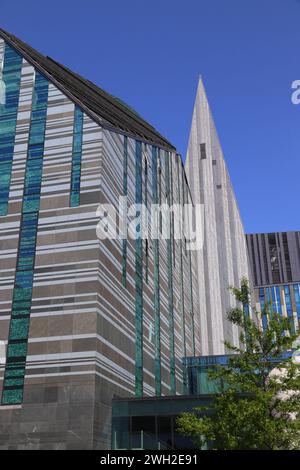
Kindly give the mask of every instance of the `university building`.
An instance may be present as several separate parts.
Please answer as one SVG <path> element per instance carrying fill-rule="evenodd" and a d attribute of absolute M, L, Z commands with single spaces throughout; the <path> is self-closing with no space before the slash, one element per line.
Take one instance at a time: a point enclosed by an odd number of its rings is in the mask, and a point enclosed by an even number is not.
<path fill-rule="evenodd" d="M 236 303 L 227 286 L 239 284 L 242 277 L 251 278 L 248 255 L 252 266 L 260 261 L 258 236 L 247 236 L 247 244 L 238 208 L 202 81 L 198 86 L 185 165 L 173 145 L 131 108 L 123 102 L 49 57 L 44 56 L 14 36 L 0 28 L 0 398 L 0 449 L 60 449 L 173 448 L 190 447 L 176 433 L 175 418 L 181 411 L 193 408 L 199 394 L 203 403 L 211 403 L 210 383 L 200 390 L 207 364 L 221 363 L 227 352 L 224 347 L 225 338 L 238 346 L 239 333 L 226 319 L 226 311 Z M 190 251 L 186 237 L 176 237 L 175 217 L 160 213 L 157 222 L 160 238 L 153 238 L 149 222 L 152 205 L 202 206 L 204 215 L 203 247 Z M 299 250 L 299 234 L 294 238 L 288 233 L 286 238 L 281 234 L 283 263 L 276 276 L 271 242 L 267 237 L 270 248 L 268 270 L 257 269 L 253 283 L 259 294 L 270 285 L 288 285 L 291 297 L 300 269 L 292 259 L 287 263 L 285 240 L 291 244 L 289 250 Z M 124 237 L 100 238 L 98 232 L 99 222 L 108 215 L 100 207 L 112 207 L 118 212 L 121 197 L 126 201 L 125 213 L 135 204 L 145 207 L 148 238 L 139 233 L 145 217 L 141 210 L 134 237 L 129 236 L 128 226 Z M 163 237 L 163 227 L 167 227 L 170 237 Z M 298 298 L 291 302 L 294 316 Z M 192 227 L 193 221 L 186 216 L 185 224 Z M 144 416 L 151 416 L 146 430 Z"/>

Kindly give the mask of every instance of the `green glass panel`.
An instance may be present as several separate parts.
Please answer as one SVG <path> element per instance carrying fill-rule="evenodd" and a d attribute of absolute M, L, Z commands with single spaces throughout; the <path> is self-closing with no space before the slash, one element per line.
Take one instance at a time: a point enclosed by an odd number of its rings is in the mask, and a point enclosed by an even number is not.
<path fill-rule="evenodd" d="M 182 345 L 182 353 L 183 357 L 186 357 L 186 332 L 185 334 L 186 326 L 185 312 L 184 291 L 183 266 L 183 248 L 182 237 L 180 237 L 179 244 L 179 249 L 180 253 L 179 257 L 180 275 L 180 311 L 181 315 Z M 183 205 L 184 198 L 182 182 L 183 181 L 182 174 L 182 167 L 179 155 L 176 158 L 177 181 L 177 185 L 179 197 L 179 204 Z M 184 366 L 183 371 L 183 393 L 185 394 L 187 390 L 187 378 L 186 369 Z"/>
<path fill-rule="evenodd" d="M 135 352 L 135 393 L 137 397 L 141 397 L 143 394 L 143 268 L 142 263 L 143 257 L 141 231 L 140 229 L 135 242 L 135 318 L 135 331 L 136 335 Z M 142 144 L 140 141 L 136 141 L 135 169 L 136 179 L 136 191 L 135 200 L 136 204 L 142 204 Z"/>
<path fill-rule="evenodd" d="M 127 184 L 128 175 L 127 177 L 128 167 L 128 140 L 127 136 L 124 136 L 124 153 L 123 158 L 124 156 L 123 167 L 123 196 L 127 197 Z M 127 260 L 127 238 L 122 239 L 122 283 L 125 288 L 126 286 L 126 282 Z M 127 225 L 126 227 L 126 235 L 127 233 Z M 127 224 L 127 219 L 126 221 L 126 226 Z"/>
<path fill-rule="evenodd" d="M 2 76 L 2 81 L 5 88 L 5 101 L 0 108 L 0 194 L 0 217 L 7 214 L 13 158 L 17 118 L 21 78 L 22 58 L 12 47 L 5 43 L 4 50 L 4 58 Z"/>
<path fill-rule="evenodd" d="M 22 403 L 23 399 L 23 388 L 19 389 L 13 389 L 3 390 L 2 399 L 2 404 L 5 405 L 10 404 L 8 405 L 18 404 Z"/>

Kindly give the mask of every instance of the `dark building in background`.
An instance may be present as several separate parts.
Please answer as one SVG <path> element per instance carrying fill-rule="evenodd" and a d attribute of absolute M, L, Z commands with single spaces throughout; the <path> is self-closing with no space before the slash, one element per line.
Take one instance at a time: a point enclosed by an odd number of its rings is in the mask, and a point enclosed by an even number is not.
<path fill-rule="evenodd" d="M 258 309 L 262 309 L 266 302 L 271 302 L 274 310 L 279 314 L 290 317 L 295 327 L 299 326 L 300 318 L 300 231 L 286 232 L 251 234 L 247 234 L 246 238 L 256 302 Z"/>

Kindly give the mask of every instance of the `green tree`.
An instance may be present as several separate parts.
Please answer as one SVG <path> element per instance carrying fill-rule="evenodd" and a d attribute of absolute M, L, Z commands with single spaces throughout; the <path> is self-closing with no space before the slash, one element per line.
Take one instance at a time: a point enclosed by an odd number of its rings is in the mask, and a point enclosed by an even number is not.
<path fill-rule="evenodd" d="M 299 330 L 295 331 L 289 319 L 273 312 L 271 305 L 267 303 L 261 313 L 252 308 L 250 316 L 248 306 L 251 304 L 250 291 L 247 279 L 243 279 L 240 288 L 230 288 L 237 301 L 238 306 L 228 312 L 228 319 L 240 328 L 240 347 L 236 347 L 229 343 L 224 343 L 232 354 L 227 365 L 217 367 L 210 372 L 210 378 L 223 385 L 217 394 L 209 411 L 203 407 L 195 408 L 195 413 L 185 413 L 177 418 L 177 431 L 193 439 L 197 447 L 202 448 L 209 442 L 210 448 L 227 450 L 250 449 L 300 449 L 300 365 L 291 357 L 287 358 L 286 352 L 292 348 L 299 336 Z M 265 327 L 261 328 L 263 320 Z"/>

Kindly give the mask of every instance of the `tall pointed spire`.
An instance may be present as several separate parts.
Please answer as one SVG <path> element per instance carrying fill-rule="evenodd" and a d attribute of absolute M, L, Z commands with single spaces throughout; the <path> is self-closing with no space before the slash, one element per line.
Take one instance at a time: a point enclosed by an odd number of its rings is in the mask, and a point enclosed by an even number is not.
<path fill-rule="evenodd" d="M 249 277 L 246 246 L 243 227 L 227 169 L 202 80 L 200 75 L 195 101 L 185 166 L 193 198 L 194 203 L 204 204 L 204 244 L 203 249 L 199 250 L 197 258 L 201 325 L 202 354 L 225 354 L 224 340 L 229 340 L 238 346 L 238 330 L 227 321 L 227 311 L 233 304 L 233 299 L 228 290 L 229 285 L 238 285 L 243 276 Z"/>

